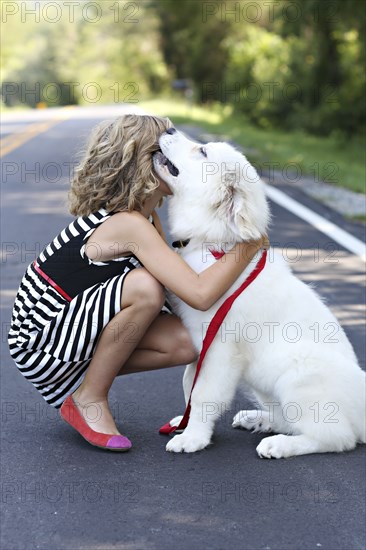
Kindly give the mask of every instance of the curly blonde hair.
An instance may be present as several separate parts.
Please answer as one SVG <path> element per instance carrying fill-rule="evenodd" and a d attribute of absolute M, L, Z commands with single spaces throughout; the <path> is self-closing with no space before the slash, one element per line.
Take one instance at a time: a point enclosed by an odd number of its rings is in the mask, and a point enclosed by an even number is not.
<path fill-rule="evenodd" d="M 144 203 L 153 193 L 159 185 L 159 180 L 153 170 L 152 154 L 159 149 L 158 140 L 162 133 L 173 125 L 168 118 L 162 118 L 150 115 L 127 114 L 112 121 L 105 121 L 95 127 L 90 138 L 82 161 L 75 169 L 70 191 L 68 196 L 70 213 L 75 216 L 86 216 L 104 207 L 108 212 L 141 210 Z"/>

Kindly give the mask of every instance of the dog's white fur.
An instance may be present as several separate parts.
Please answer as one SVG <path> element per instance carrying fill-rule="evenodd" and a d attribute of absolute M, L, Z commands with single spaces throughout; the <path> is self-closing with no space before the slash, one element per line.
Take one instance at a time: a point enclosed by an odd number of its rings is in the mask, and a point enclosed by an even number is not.
<path fill-rule="evenodd" d="M 190 420 L 182 435 L 174 435 L 165 448 L 173 452 L 193 452 L 203 449 L 210 443 L 216 421 L 223 409 L 228 408 L 241 382 L 253 393 L 258 409 L 241 411 L 234 417 L 233 426 L 264 432 L 276 432 L 280 434 L 264 438 L 257 447 L 259 457 L 278 458 L 311 453 L 335 452 L 353 449 L 359 441 L 365 443 L 365 374 L 360 368 L 351 345 L 336 319 L 314 291 L 294 276 L 281 256 L 271 252 L 264 270 L 234 303 L 208 352 L 192 395 Z M 209 143 L 203 147 L 177 132 L 160 136 L 161 152 L 180 170 L 177 177 L 172 176 L 158 153 L 154 158 L 155 171 L 167 182 L 173 192 L 169 205 L 169 221 L 174 238 L 191 241 L 179 251 L 184 259 L 196 272 L 200 272 L 216 261 L 207 248 L 230 250 L 235 242 L 258 238 L 267 231 L 270 216 L 263 185 L 254 169 L 243 155 L 226 143 Z M 176 310 L 189 330 L 196 348 L 200 351 L 207 326 L 220 305 L 249 275 L 259 258 L 260 252 L 225 295 L 207 311 L 195 310 L 175 297 Z M 189 396 L 195 371 L 195 364 L 190 364 L 185 371 L 183 383 L 186 402 Z M 170 422 L 177 426 L 180 416 Z"/>

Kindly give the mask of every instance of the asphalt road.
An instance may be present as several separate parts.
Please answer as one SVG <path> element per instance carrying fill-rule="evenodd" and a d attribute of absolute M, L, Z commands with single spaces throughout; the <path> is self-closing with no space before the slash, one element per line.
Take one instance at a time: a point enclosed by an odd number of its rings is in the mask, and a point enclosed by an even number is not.
<path fill-rule="evenodd" d="M 72 110 L 67 118 L 3 156 L 2 209 L 2 289 L 1 402 L 2 517 L 1 546 L 4 550 L 63 549 L 187 550 L 209 549 L 308 550 L 360 550 L 365 548 L 365 448 L 360 446 L 351 453 L 312 455 L 283 460 L 260 460 L 254 450 L 263 436 L 230 428 L 232 413 L 225 414 L 218 424 L 213 445 L 205 451 L 191 455 L 176 455 L 165 452 L 166 437 L 158 434 L 158 427 L 184 409 L 181 382 L 183 368 L 131 375 L 116 381 L 111 392 L 111 404 L 117 420 L 134 443 L 132 451 L 125 454 L 107 453 L 88 445 L 59 418 L 58 412 L 46 405 L 36 391 L 18 372 L 8 353 L 6 337 L 14 296 L 27 263 L 71 220 L 65 207 L 69 172 L 67 164 L 73 161 L 91 127 L 100 119 L 116 114 L 115 110 Z M 284 209 L 271 204 L 274 216 L 270 239 L 286 255 L 296 273 L 305 281 L 314 283 L 344 326 L 362 364 L 365 369 L 363 263 L 328 238 Z M 35 113 L 4 123 L 4 136 L 26 131 L 40 116 L 46 119 L 50 113 Z M 238 394 L 232 412 L 247 406 L 246 400 Z"/>

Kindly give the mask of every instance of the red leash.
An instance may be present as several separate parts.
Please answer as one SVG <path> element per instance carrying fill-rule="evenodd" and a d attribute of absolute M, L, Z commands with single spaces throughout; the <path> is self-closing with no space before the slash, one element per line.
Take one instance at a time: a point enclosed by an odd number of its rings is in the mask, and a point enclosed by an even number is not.
<path fill-rule="evenodd" d="M 203 343 L 202 348 L 197 365 L 190 396 L 184 415 L 179 425 L 175 427 L 167 423 L 160 428 L 159 433 L 166 434 L 170 434 L 177 430 L 184 430 L 187 426 L 191 408 L 191 400 L 192 392 L 196 383 L 204 358 L 221 325 L 235 300 L 258 276 L 265 266 L 267 257 L 267 250 L 264 250 L 256 266 L 249 276 L 235 292 L 227 298 L 217 311 L 211 321 L 207 330 Z M 218 253 L 214 253 L 215 258 L 221 257 Z"/>

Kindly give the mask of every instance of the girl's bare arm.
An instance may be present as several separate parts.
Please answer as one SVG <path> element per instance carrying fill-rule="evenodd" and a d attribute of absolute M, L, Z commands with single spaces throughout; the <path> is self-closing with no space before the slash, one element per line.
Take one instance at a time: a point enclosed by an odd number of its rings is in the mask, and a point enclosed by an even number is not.
<path fill-rule="evenodd" d="M 171 250 L 148 220 L 138 212 L 121 212 L 113 216 L 114 224 L 109 226 L 114 235 L 110 235 L 111 239 L 118 243 L 118 249 L 132 252 L 155 278 L 193 308 L 203 310 L 207 310 L 228 290 L 252 259 L 256 253 L 265 243 L 264 239 L 247 243 L 239 243 L 220 260 L 219 260 L 198 275 L 176 252 Z"/>
<path fill-rule="evenodd" d="M 160 235 L 164 240 L 166 242 L 167 240 L 159 217 L 155 210 L 152 213 L 152 214 L 154 225 L 156 229 Z"/>

